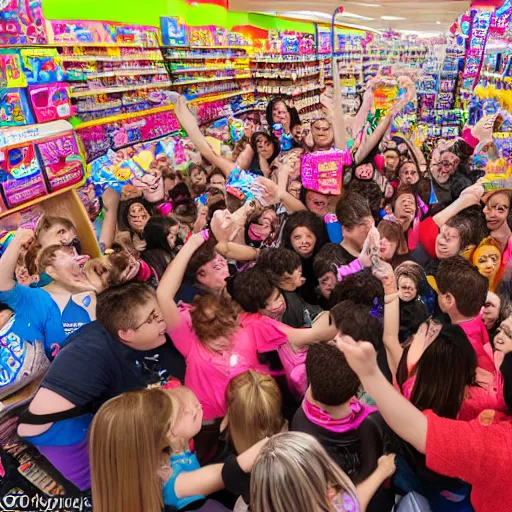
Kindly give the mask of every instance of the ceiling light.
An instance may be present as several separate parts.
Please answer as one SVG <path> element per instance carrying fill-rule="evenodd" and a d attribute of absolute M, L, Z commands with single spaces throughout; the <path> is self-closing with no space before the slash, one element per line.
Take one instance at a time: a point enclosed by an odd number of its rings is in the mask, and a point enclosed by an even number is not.
<path fill-rule="evenodd" d="M 381 18 L 379 19 L 386 21 L 399 21 L 406 20 L 407 18 L 395 16 L 381 16 Z"/>
<path fill-rule="evenodd" d="M 373 18 L 364 16 L 353 13 L 347 12 L 345 11 L 339 15 L 341 17 L 355 19 L 360 20 L 371 21 L 375 19 Z"/>
<path fill-rule="evenodd" d="M 372 7 L 376 8 L 381 7 L 383 6 L 380 4 L 373 3 L 355 2 L 349 2 L 353 5 L 358 5 L 368 7 Z"/>
<path fill-rule="evenodd" d="M 438 24 L 436 25 L 441 25 L 441 22 L 439 21 L 435 22 Z"/>

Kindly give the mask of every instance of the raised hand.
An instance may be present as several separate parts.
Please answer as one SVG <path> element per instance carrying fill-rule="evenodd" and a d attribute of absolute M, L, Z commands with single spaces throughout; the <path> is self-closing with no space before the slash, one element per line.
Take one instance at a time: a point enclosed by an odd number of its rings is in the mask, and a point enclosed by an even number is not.
<path fill-rule="evenodd" d="M 395 473 L 396 469 L 396 464 L 395 462 L 396 454 L 386 454 L 388 455 L 381 456 L 378 460 L 378 469 L 384 479 L 391 477 Z"/>
<path fill-rule="evenodd" d="M 35 235 L 33 229 L 19 228 L 16 232 L 15 236 L 15 240 L 18 242 L 20 247 L 28 246 L 35 239 Z"/>
<path fill-rule="evenodd" d="M 369 232 L 364 243 L 362 250 L 359 257 L 359 261 L 364 268 L 368 268 L 371 267 L 375 258 L 378 257 L 380 242 L 380 235 L 376 227 L 372 227 Z"/>
<path fill-rule="evenodd" d="M 379 279 L 383 285 L 385 294 L 389 295 L 397 292 L 396 278 L 392 267 L 389 263 L 382 260 L 378 257 L 372 259 L 372 263 L 373 267 L 372 271 L 373 275 Z"/>

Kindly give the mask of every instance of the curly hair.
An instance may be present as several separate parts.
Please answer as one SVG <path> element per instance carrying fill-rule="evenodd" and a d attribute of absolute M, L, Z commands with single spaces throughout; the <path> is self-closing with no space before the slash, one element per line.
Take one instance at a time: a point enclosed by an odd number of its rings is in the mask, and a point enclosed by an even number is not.
<path fill-rule="evenodd" d="M 190 313 L 192 322 L 192 326 L 198 338 L 202 342 L 213 341 L 221 337 L 228 337 L 234 333 L 240 327 L 239 316 L 241 312 L 240 306 L 225 294 L 219 296 L 208 294 L 203 296 L 195 296 L 193 303 L 193 308 Z"/>

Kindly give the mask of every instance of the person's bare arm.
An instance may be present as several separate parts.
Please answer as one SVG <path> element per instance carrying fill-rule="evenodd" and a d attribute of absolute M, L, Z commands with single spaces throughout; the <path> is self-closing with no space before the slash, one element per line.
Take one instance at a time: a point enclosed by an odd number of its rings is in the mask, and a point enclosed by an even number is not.
<path fill-rule="evenodd" d="M 384 315 L 384 324 L 383 343 L 385 347 L 388 364 L 394 378 L 395 378 L 399 363 L 403 354 L 403 349 L 400 344 L 399 339 L 399 330 L 400 316 L 398 290 L 395 276 L 392 268 L 390 264 L 379 260 L 373 268 L 373 274 L 382 282 L 385 296 Z"/>
<path fill-rule="evenodd" d="M 110 249 L 115 238 L 117 226 L 117 213 L 121 195 L 111 188 L 109 186 L 102 195 L 102 199 L 105 210 L 103 221 L 101 228 L 99 239 L 100 244 L 106 249 Z"/>
<path fill-rule="evenodd" d="M 390 454 L 379 457 L 377 469 L 365 480 L 356 486 L 356 491 L 360 507 L 360 512 L 365 512 L 372 498 L 384 482 L 393 475 L 396 469 L 395 460 L 395 454 Z"/>
<path fill-rule="evenodd" d="M 371 343 L 363 341 L 357 343 L 347 335 L 336 339 L 337 346 L 344 354 L 351 368 L 358 376 L 366 392 L 372 397 L 384 419 L 391 429 L 404 440 L 412 445 L 421 453 L 426 453 L 426 445 L 428 422 L 424 414 L 413 405 L 394 388 L 387 380 L 378 367 L 375 349 Z"/>
<path fill-rule="evenodd" d="M 380 142 L 389 128 L 394 114 L 390 111 L 383 119 L 381 119 L 377 127 L 372 134 L 365 138 L 359 147 L 354 157 L 355 164 L 358 165 L 365 160 L 365 159 L 371 152 Z"/>
<path fill-rule="evenodd" d="M 345 120 L 342 98 L 341 84 L 337 58 L 333 56 L 332 63 L 333 85 L 333 105 L 334 107 L 332 115 L 332 120 L 334 136 L 335 147 L 340 150 L 345 150 L 347 147 L 347 142 Z"/>
<path fill-rule="evenodd" d="M 157 299 L 165 321 L 168 330 L 172 330 L 180 324 L 181 318 L 175 300 L 175 296 L 181 285 L 190 259 L 199 247 L 204 243 L 204 239 L 201 234 L 194 234 L 189 239 L 174 259 L 168 266 L 161 279 L 157 289 Z"/>
<path fill-rule="evenodd" d="M 367 85 L 367 90 L 364 95 L 362 104 L 359 110 L 356 115 L 352 119 L 351 123 L 352 129 L 352 137 L 356 138 L 357 136 L 363 129 L 367 119 L 373 103 L 373 89 L 371 79 Z"/>
<path fill-rule="evenodd" d="M 316 319 L 311 328 L 296 329 L 282 324 L 281 327 L 282 331 L 286 334 L 289 342 L 297 348 L 301 348 L 311 344 L 323 341 L 331 341 L 336 336 L 337 330 L 331 318 L 329 313 L 326 312 Z"/>
<path fill-rule="evenodd" d="M 27 247 L 34 239 L 34 234 L 33 230 L 20 228 L 16 232 L 15 236 L 10 242 L 0 259 L 0 291 L 7 291 L 12 289 L 15 285 L 14 275 L 17 263 L 20 253 L 24 247 Z"/>
<path fill-rule="evenodd" d="M 462 191 L 459 198 L 445 208 L 434 216 L 433 219 L 436 224 L 440 228 L 461 211 L 471 206 L 479 204 L 484 192 L 484 188 L 480 181 Z"/>
<path fill-rule="evenodd" d="M 179 499 L 191 496 L 200 495 L 207 496 L 224 488 L 224 483 L 222 477 L 222 472 L 223 464 L 213 464 L 194 471 L 180 473 L 176 479 L 175 484 L 175 492 Z M 268 442 L 268 437 L 257 443 L 237 457 L 237 462 L 244 473 L 251 473 L 255 461 L 264 445 Z"/>
<path fill-rule="evenodd" d="M 256 260 L 259 254 L 259 250 L 249 246 L 226 241 L 228 242 L 220 242 L 216 245 L 216 249 L 218 253 L 222 255 L 227 259 L 243 262 L 246 262 Z"/>
<path fill-rule="evenodd" d="M 196 119 L 188 107 L 185 96 L 180 96 L 177 101 L 175 107 L 174 112 L 181 125 L 186 132 L 201 155 L 213 165 L 222 170 L 227 178 L 237 165 L 233 162 L 221 156 L 215 154 L 200 129 Z"/>

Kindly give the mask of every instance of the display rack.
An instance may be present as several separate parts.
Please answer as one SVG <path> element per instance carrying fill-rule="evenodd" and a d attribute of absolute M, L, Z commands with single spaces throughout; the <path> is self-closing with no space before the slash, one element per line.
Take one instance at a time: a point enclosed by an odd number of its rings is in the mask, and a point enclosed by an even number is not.
<path fill-rule="evenodd" d="M 256 56 L 252 61 L 252 74 L 258 107 L 263 110 L 272 96 L 281 96 L 291 101 L 301 116 L 306 115 L 320 106 L 320 94 L 325 90 L 323 58 L 313 55 L 288 55 L 271 54 Z"/>
<path fill-rule="evenodd" d="M 455 48 L 446 46 L 433 49 L 425 59 L 422 68 L 422 73 L 417 82 L 418 108 L 418 117 L 419 129 L 423 134 L 423 138 L 433 138 L 441 136 L 448 138 L 460 135 L 463 120 L 461 111 L 458 107 L 459 79 L 459 71 L 464 54 L 462 48 Z"/>
<path fill-rule="evenodd" d="M 162 48 L 163 56 L 171 81 L 172 88 L 189 99 L 214 94 L 224 93 L 231 94 L 233 99 L 237 93 L 241 95 L 252 93 L 248 48 L 242 46 L 224 47 L 215 45 L 209 46 L 203 45 L 199 46 L 176 47 L 166 46 Z"/>

